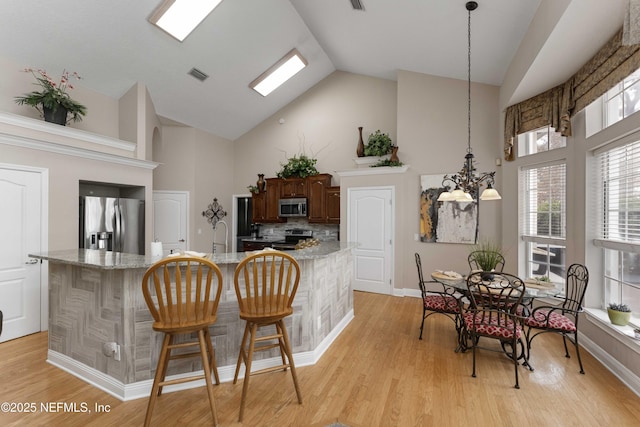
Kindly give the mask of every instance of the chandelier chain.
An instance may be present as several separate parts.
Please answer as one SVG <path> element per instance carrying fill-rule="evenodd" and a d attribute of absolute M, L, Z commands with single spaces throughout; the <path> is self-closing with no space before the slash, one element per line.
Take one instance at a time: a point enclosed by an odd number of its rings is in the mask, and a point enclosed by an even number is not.
<path fill-rule="evenodd" d="M 468 89 L 468 144 L 467 153 L 472 153 L 471 144 L 471 9 L 468 9 Z"/>

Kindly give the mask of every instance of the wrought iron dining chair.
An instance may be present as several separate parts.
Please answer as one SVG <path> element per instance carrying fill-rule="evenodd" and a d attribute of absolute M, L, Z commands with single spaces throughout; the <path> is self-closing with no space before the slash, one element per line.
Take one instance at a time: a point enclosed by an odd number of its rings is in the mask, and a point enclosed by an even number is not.
<path fill-rule="evenodd" d="M 565 289 L 565 298 L 561 306 L 537 306 L 523 322 L 527 327 L 526 335 L 528 355 L 530 353 L 531 343 L 536 336 L 548 332 L 553 332 L 562 335 L 565 351 L 565 357 L 570 358 L 567 343 L 568 339 L 575 347 L 581 374 L 585 374 L 581 360 L 578 342 L 578 327 L 579 313 L 583 311 L 583 302 L 589 279 L 588 267 L 577 263 L 571 265 L 567 271 Z"/>
<path fill-rule="evenodd" d="M 152 327 L 156 331 L 164 334 L 161 352 L 158 361 L 145 419 L 145 427 L 150 424 L 154 405 L 164 386 L 204 379 L 214 423 L 217 427 L 218 421 L 211 378 L 212 373 L 215 378 L 216 384 L 220 384 L 209 327 L 217 321 L 217 310 L 223 285 L 221 271 L 217 265 L 202 257 L 178 256 L 171 258 L 166 258 L 155 263 L 146 271 L 142 283 L 143 295 L 154 321 Z M 203 374 L 169 380 L 165 380 L 170 360 L 184 359 L 189 357 L 200 357 L 203 369 Z M 183 348 L 199 346 L 199 350 L 188 353 L 180 352 Z M 189 340 L 189 336 L 197 333 L 197 340 Z M 179 350 L 178 354 L 172 355 L 172 350 Z"/>
<path fill-rule="evenodd" d="M 292 351 L 284 319 L 293 314 L 292 304 L 297 290 L 300 278 L 300 266 L 290 254 L 278 251 L 262 251 L 249 256 L 239 263 L 234 273 L 234 284 L 239 306 L 239 317 L 246 322 L 233 382 L 236 385 L 242 362 L 245 366 L 244 380 L 238 421 L 242 421 L 246 402 L 250 376 L 268 372 L 290 370 L 296 392 L 298 403 L 302 404 L 302 397 L 297 378 Z M 279 349 L 281 364 L 255 371 L 251 371 L 254 352 L 267 351 L 274 348 Z M 268 326 L 275 326 L 275 332 L 270 334 L 259 334 L 259 329 Z"/>
<path fill-rule="evenodd" d="M 468 258 L 468 262 L 470 271 L 483 270 L 483 268 L 479 265 L 477 260 L 478 258 L 477 254 L 484 251 L 474 251 L 469 254 Z M 496 264 L 493 271 L 502 272 L 504 268 L 505 262 L 503 255 L 498 252 L 491 251 L 492 258 L 495 260 Z"/>
<path fill-rule="evenodd" d="M 524 358 L 524 364 L 528 366 L 522 323 L 523 318 L 517 314 L 518 308 L 521 304 L 525 291 L 525 283 L 516 276 L 506 273 L 495 273 L 491 279 L 481 272 L 473 272 L 467 278 L 468 297 L 471 303 L 462 315 L 466 334 L 468 335 L 473 351 L 473 366 L 472 377 L 476 377 L 476 354 L 478 348 L 494 351 L 505 351 L 514 364 L 515 376 L 515 388 L 519 388 L 518 365 L 518 358 Z M 480 337 L 492 338 L 500 341 L 501 349 L 480 346 Z M 521 349 L 521 355 L 518 354 L 518 345 Z"/>
<path fill-rule="evenodd" d="M 423 312 L 419 339 L 422 340 L 425 319 L 434 314 L 442 314 L 448 317 L 455 323 L 456 330 L 460 335 L 461 321 L 461 312 L 459 300 L 456 296 L 456 289 L 436 281 L 424 281 L 420 255 L 415 252 L 415 260 L 418 272 L 419 286 L 422 296 L 423 308 Z"/>

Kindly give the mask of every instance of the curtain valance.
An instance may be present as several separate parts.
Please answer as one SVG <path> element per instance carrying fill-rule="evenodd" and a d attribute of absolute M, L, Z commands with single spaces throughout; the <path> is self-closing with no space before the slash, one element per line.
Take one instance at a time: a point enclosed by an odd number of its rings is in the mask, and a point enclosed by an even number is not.
<path fill-rule="evenodd" d="M 608 42 L 584 65 L 565 83 L 517 104 L 507 107 L 505 118 L 505 160 L 511 160 L 515 158 L 514 144 L 517 135 L 526 132 L 549 125 L 565 136 L 571 136 L 570 118 L 588 105 L 640 67 L 640 44 L 626 46 L 622 44 L 623 31 L 621 30 Z"/>

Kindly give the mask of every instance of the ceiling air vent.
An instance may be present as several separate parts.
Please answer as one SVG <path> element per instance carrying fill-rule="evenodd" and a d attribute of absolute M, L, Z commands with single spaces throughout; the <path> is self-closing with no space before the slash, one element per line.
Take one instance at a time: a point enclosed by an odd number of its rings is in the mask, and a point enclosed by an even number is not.
<path fill-rule="evenodd" d="M 210 76 L 205 73 L 201 71 L 194 67 L 188 73 L 188 74 L 197 79 L 201 81 L 207 80 L 206 79 Z"/>
<path fill-rule="evenodd" d="M 351 3 L 354 10 L 364 10 L 364 7 L 361 1 L 362 0 L 350 0 Z"/>

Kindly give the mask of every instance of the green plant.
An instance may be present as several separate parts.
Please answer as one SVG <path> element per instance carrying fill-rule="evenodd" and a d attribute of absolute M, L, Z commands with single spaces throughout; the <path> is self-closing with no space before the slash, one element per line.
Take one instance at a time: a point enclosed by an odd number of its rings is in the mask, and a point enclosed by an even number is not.
<path fill-rule="evenodd" d="M 547 276 L 540 276 L 542 277 L 537 277 L 536 280 L 542 282 L 551 282 L 550 278 Z"/>
<path fill-rule="evenodd" d="M 382 133 L 379 129 L 373 133 L 369 135 L 367 145 L 366 143 L 364 152 L 365 156 L 381 156 L 391 153 L 392 141 L 388 133 Z"/>
<path fill-rule="evenodd" d="M 403 163 L 399 161 L 393 161 L 389 159 L 381 159 L 376 163 L 370 166 L 371 167 L 383 167 L 387 166 L 392 167 L 398 167 L 403 165 Z"/>
<path fill-rule="evenodd" d="M 500 245 L 488 240 L 484 240 L 471 247 L 471 254 L 472 258 L 483 271 L 490 271 L 494 270 L 496 266 L 503 258 Z"/>
<path fill-rule="evenodd" d="M 259 192 L 259 190 L 257 186 L 253 185 L 248 185 L 247 188 L 251 193 L 258 194 Z"/>
<path fill-rule="evenodd" d="M 301 177 L 302 178 L 309 176 L 316 175 L 319 173 L 316 168 L 317 159 L 310 158 L 303 154 L 298 157 L 294 155 L 292 158 L 289 158 L 286 164 L 281 164 L 282 168 L 277 174 L 277 178 Z"/>
<path fill-rule="evenodd" d="M 608 307 L 611 310 L 622 312 L 631 312 L 631 310 L 626 304 L 610 303 Z"/>
<path fill-rule="evenodd" d="M 15 102 L 21 105 L 28 105 L 34 107 L 42 114 L 44 114 L 44 108 L 50 109 L 54 112 L 61 106 L 65 108 L 71 116 L 71 120 L 75 122 L 82 120 L 82 116 L 86 114 L 86 107 L 71 98 L 66 89 L 74 89 L 68 80 L 72 77 L 80 80 L 80 76 L 76 72 L 70 73 L 64 70 L 59 83 L 57 83 L 43 70 L 38 68 L 37 72 L 30 68 L 27 68 L 23 71 L 32 73 L 36 80 L 34 84 L 38 85 L 43 89 L 40 91 L 33 91 L 23 96 L 15 97 Z"/>

